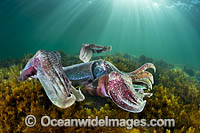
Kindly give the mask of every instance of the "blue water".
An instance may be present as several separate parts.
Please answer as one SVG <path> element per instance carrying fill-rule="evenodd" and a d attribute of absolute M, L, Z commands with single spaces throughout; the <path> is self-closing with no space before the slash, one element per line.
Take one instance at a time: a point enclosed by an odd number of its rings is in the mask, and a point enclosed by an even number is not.
<path fill-rule="evenodd" d="M 40 49 L 55 50 L 62 50 L 71 54 L 78 54 L 82 43 L 94 43 L 113 46 L 113 52 L 119 51 L 123 53 L 127 53 L 139 56 L 143 54 L 154 59 L 162 59 L 174 64 L 183 64 L 200 67 L 200 60 L 199 62 L 200 52 L 200 0 L 161 0 L 163 1 L 155 0 L 31 0 L 0 0 L 0 43 L 1 47 L 0 52 L 0 58 L 18 58 L 27 53 L 33 53 Z"/>
<path fill-rule="evenodd" d="M 200 84 L 200 76 L 199 77 L 198 75 L 197 80 Z"/>

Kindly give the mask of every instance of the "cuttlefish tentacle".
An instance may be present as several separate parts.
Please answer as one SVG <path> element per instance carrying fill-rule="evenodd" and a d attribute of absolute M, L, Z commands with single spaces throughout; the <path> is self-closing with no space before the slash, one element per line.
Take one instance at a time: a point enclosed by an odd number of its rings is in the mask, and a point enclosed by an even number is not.
<path fill-rule="evenodd" d="M 133 83 L 134 84 L 145 84 L 146 85 L 148 90 L 152 90 L 152 84 L 150 80 L 145 78 L 141 78 L 141 79 L 134 80 Z"/>
<path fill-rule="evenodd" d="M 153 85 L 154 83 L 153 75 L 150 73 L 146 71 L 143 72 L 136 75 L 132 75 L 131 77 L 133 81 L 141 79 L 149 79 Z"/>
<path fill-rule="evenodd" d="M 141 67 L 134 71 L 127 74 L 132 78 L 133 82 L 133 83 L 137 84 L 141 84 L 141 83 L 147 86 L 148 90 L 152 90 L 152 84 L 154 84 L 154 82 L 153 75 L 147 71 L 146 70 L 151 68 L 151 70 L 152 68 L 155 73 L 156 71 L 156 66 L 155 68 L 154 64 L 150 63 L 147 63 L 141 66 Z"/>
<path fill-rule="evenodd" d="M 80 59 L 81 60 L 86 63 L 87 62 L 89 62 L 91 58 L 93 53 L 100 53 L 104 51 L 107 52 L 105 51 L 110 51 L 112 50 L 112 46 L 107 46 L 109 47 L 105 46 L 101 46 L 94 44 L 83 44 L 81 49 L 79 57 Z"/>
<path fill-rule="evenodd" d="M 154 64 L 150 63 L 147 63 L 141 66 L 141 67 L 130 73 L 128 74 L 133 75 L 135 75 L 143 72 L 150 68 L 154 70 L 155 73 L 156 71 L 156 66 L 155 68 Z"/>

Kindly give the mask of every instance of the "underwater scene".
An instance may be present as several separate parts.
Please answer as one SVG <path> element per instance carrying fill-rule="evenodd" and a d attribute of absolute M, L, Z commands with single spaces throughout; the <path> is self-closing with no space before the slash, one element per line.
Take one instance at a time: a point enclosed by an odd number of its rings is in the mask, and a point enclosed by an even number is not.
<path fill-rule="evenodd" d="M 32 1 L 24 0 L 0 0 L 0 75 L 0 132 L 107 132 L 122 133 L 126 132 L 139 133 L 200 133 L 200 127 L 200 18 L 200 0 L 36 0 Z M 81 125 L 79 121 L 84 121 L 85 123 Z"/>

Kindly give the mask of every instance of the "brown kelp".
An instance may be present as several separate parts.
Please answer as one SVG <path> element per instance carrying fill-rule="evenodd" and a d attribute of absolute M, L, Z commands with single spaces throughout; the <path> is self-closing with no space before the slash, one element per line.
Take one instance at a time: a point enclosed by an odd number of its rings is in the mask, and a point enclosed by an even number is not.
<path fill-rule="evenodd" d="M 116 67 L 125 72 L 133 71 L 145 62 L 153 62 L 157 68 L 157 73 L 154 74 L 155 80 L 155 84 L 152 91 L 155 94 L 147 101 L 148 103 L 142 112 L 137 114 L 133 114 L 120 109 L 108 99 L 91 100 L 96 97 L 87 98 L 88 100 L 80 103 L 76 103 L 72 106 L 65 109 L 61 109 L 57 107 L 50 102 L 38 80 L 34 79 L 30 81 L 20 82 L 17 79 L 24 64 L 27 60 L 26 57 L 17 63 L 14 61 L 10 62 L 6 61 L 5 63 L 10 65 L 2 65 L 7 67 L 0 67 L 0 132 L 8 131 L 21 131 L 28 132 L 32 131 L 55 132 L 71 132 L 69 131 L 78 132 L 187 132 L 200 132 L 200 91 L 200 84 L 196 81 L 194 77 L 189 76 L 182 70 L 173 69 L 173 66 L 163 61 L 155 61 L 152 59 L 144 56 L 136 57 L 130 55 L 117 53 L 118 54 L 109 55 L 105 57 L 101 57 L 108 61 L 112 62 Z M 39 122 L 32 128 L 26 126 L 24 122 L 25 117 L 30 114 L 35 115 L 38 121 L 44 114 L 57 119 L 84 118 L 88 118 L 89 115 L 92 119 L 99 115 L 99 118 L 103 118 L 107 116 L 111 118 L 151 119 L 168 118 L 175 119 L 176 123 L 175 127 L 135 127 L 129 131 L 125 128 L 107 127 L 89 127 L 85 128 L 75 127 L 42 127 Z M 62 61 L 63 65 L 69 65 L 79 63 L 78 56 L 70 56 L 61 51 Z M 101 102 L 106 105 L 98 107 L 103 104 L 96 104 Z M 199 75 L 199 72 L 195 71 L 195 75 Z M 4 62 L 0 63 L 4 64 Z"/>

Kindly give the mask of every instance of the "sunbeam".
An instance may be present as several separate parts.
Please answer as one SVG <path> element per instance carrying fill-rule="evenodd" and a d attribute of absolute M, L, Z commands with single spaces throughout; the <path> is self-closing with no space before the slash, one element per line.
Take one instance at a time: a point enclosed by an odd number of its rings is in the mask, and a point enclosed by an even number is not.
<path fill-rule="evenodd" d="M 197 61 L 200 56 L 198 49 L 200 41 L 200 28 L 198 27 L 200 14 L 199 10 L 200 0 L 193 0 L 189 2 L 184 1 L 162 0 L 164 1 L 152 0 L 71 0 L 62 0 L 56 1 L 52 0 L 46 1 L 41 0 L 31 1 L 21 0 L 23 1 L 11 0 L 5 0 L 0 6 L 0 12 L 1 18 L 0 27 L 2 31 L 0 40 L 4 47 L 0 53 L 1 58 L 14 55 L 21 56 L 25 53 L 37 51 L 39 49 L 58 50 L 62 50 L 68 53 L 74 54 L 79 52 L 80 44 L 89 42 L 93 43 L 113 45 L 115 46 L 113 50 L 115 52 L 119 50 L 123 53 L 129 53 L 133 55 L 140 55 L 144 54 L 153 58 L 166 60 L 172 63 L 182 63 L 200 66 L 200 63 Z M 15 44 L 20 48 L 18 51 L 14 50 L 9 50 L 6 53 L 4 49 L 9 49 L 11 44 Z"/>

